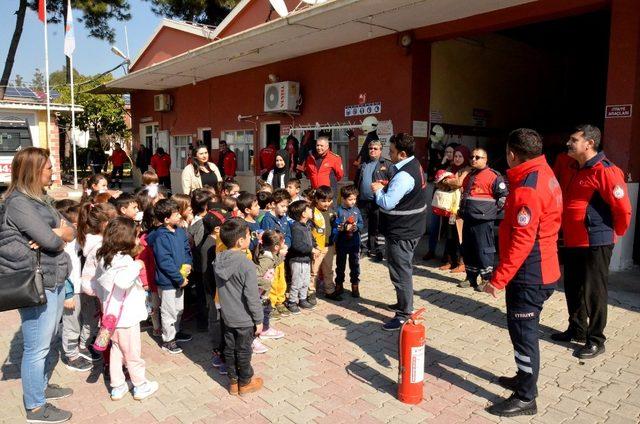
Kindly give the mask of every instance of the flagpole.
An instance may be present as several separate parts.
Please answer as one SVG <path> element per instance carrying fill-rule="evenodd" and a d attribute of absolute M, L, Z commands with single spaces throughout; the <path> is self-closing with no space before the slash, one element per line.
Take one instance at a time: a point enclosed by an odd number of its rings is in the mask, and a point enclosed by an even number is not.
<path fill-rule="evenodd" d="M 71 105 L 71 137 L 73 145 L 73 156 L 74 178 L 74 190 L 77 190 L 78 186 L 77 159 L 76 150 L 75 123 L 75 111 L 74 88 L 74 79 L 73 56 L 71 55 L 69 56 L 70 78 L 70 83 Z"/>
<path fill-rule="evenodd" d="M 50 98 L 49 75 L 48 45 L 47 13 L 47 9 L 46 0 L 44 0 L 44 36 L 45 58 L 45 76 L 46 98 L 46 112 L 47 116 L 46 121 L 46 136 L 47 148 L 51 147 L 49 144 L 50 136 L 50 121 L 51 117 L 50 112 Z"/>

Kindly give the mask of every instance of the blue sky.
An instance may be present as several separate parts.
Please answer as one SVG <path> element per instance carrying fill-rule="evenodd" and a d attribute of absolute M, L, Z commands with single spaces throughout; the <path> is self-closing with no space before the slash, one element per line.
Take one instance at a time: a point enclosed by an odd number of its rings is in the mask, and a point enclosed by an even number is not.
<path fill-rule="evenodd" d="M 74 56 L 74 67 L 82 74 L 95 74 L 103 72 L 117 65 L 123 60 L 112 53 L 108 42 L 89 37 L 82 23 L 77 21 L 81 13 L 74 10 L 76 45 Z M 38 20 L 36 11 L 27 10 L 24 27 L 11 77 L 12 82 L 17 73 L 27 82 L 31 81 L 35 69 L 40 68 L 44 73 L 44 43 L 43 24 Z M 111 22 L 116 32 L 116 46 L 126 53 L 125 34 L 125 24 L 128 32 L 130 53 L 132 61 L 151 36 L 161 19 L 151 12 L 149 3 L 141 0 L 130 0 L 132 19 L 127 22 Z M 18 0 L 0 0 L 3 5 L 0 15 L 0 60 L 3 65 L 15 26 L 15 16 L 13 12 L 18 6 Z M 48 24 L 49 60 L 50 73 L 60 69 L 65 65 L 65 57 L 63 52 L 64 36 L 63 24 Z M 120 69 L 114 72 L 114 76 L 119 77 L 124 73 Z"/>

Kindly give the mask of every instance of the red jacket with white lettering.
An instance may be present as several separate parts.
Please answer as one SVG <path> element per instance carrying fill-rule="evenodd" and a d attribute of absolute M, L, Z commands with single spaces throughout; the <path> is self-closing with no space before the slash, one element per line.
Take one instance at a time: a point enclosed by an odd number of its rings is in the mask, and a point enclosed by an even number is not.
<path fill-rule="evenodd" d="M 561 224 L 562 204 L 562 193 L 558 182 L 552 170 L 547 163 L 544 156 L 539 156 L 508 170 L 507 174 L 510 191 L 505 204 L 505 217 L 499 228 L 499 264 L 490 283 L 501 290 L 509 283 L 528 284 L 554 284 L 560 279 L 560 272 L 557 248 L 557 240 Z"/>
<path fill-rule="evenodd" d="M 615 243 L 616 236 L 622 236 L 629 226 L 631 217 L 631 206 L 623 171 L 606 158 L 605 154 L 600 152 L 580 168 L 576 160 L 572 159 L 566 154 L 562 154 L 557 158 L 554 168 L 555 173 L 561 185 L 564 201 L 564 207 L 562 225 L 565 247 L 581 247 L 610 245 Z"/>
<path fill-rule="evenodd" d="M 309 154 L 305 162 L 305 168 L 304 172 L 310 181 L 311 187 L 314 188 L 324 185 L 336 188 L 337 182 L 343 178 L 344 174 L 341 157 L 331 151 L 327 151 L 325 155 L 321 160 L 316 158 L 314 153 Z M 320 162 L 318 167 L 317 161 Z"/>

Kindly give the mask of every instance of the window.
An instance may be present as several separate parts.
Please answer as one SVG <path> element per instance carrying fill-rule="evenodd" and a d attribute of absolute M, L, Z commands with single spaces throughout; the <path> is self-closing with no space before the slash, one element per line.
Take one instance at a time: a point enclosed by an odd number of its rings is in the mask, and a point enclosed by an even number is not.
<path fill-rule="evenodd" d="M 141 125 L 141 132 L 140 130 L 141 135 L 140 140 L 141 144 L 145 146 L 155 153 L 156 146 L 157 141 L 156 136 L 159 128 L 158 124 L 152 124 L 145 124 Z"/>
<path fill-rule="evenodd" d="M 189 155 L 189 148 L 191 145 L 191 136 L 173 136 L 173 143 L 171 149 L 171 154 L 172 168 L 175 170 L 181 170 L 185 168 Z"/>
<path fill-rule="evenodd" d="M 237 160 L 237 174 L 253 174 L 254 158 L 254 130 L 238 130 L 236 131 L 222 131 L 221 140 L 226 140 L 228 148 L 236 154 Z"/>

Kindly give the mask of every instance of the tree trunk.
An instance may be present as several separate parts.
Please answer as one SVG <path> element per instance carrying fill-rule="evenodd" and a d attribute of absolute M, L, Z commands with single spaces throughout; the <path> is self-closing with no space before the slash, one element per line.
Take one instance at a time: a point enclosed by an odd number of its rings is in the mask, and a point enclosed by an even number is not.
<path fill-rule="evenodd" d="M 8 50 L 3 72 L 0 81 L 0 99 L 4 99 L 5 91 L 8 84 L 14 63 L 15 57 L 21 36 L 23 29 L 27 4 L 27 0 L 20 0 L 19 8 L 16 14 L 16 24 L 11 42 Z"/>

